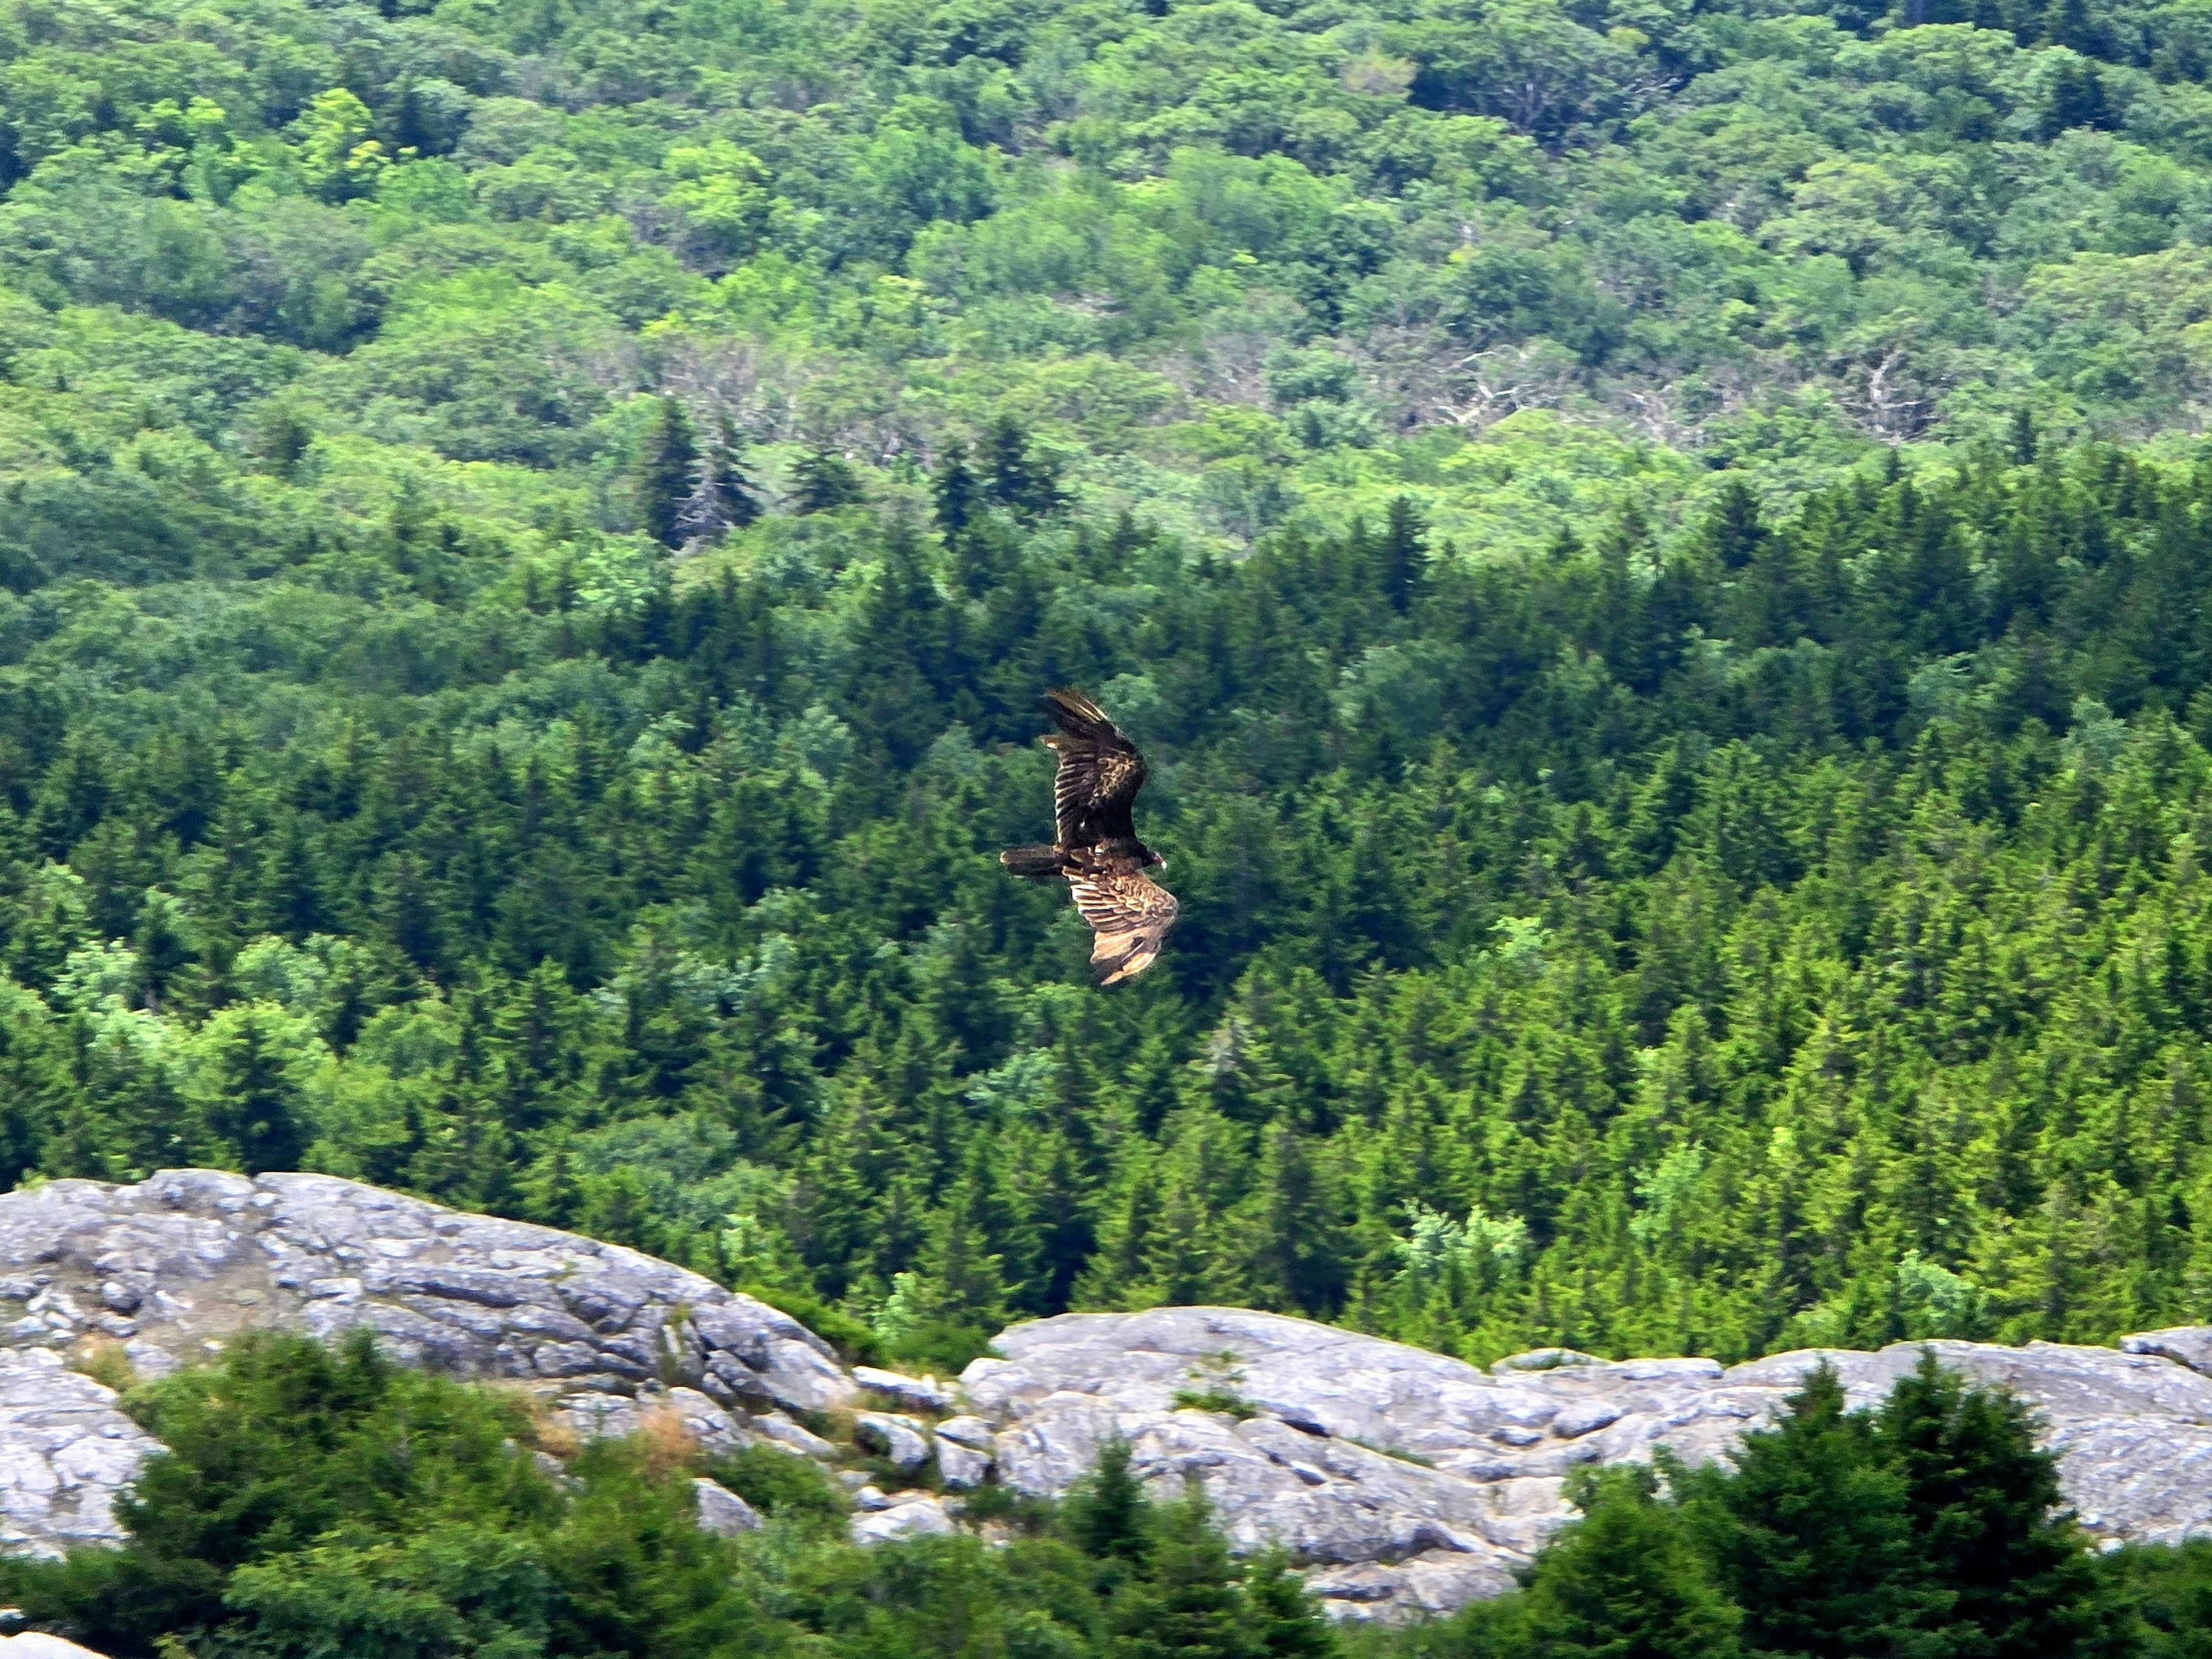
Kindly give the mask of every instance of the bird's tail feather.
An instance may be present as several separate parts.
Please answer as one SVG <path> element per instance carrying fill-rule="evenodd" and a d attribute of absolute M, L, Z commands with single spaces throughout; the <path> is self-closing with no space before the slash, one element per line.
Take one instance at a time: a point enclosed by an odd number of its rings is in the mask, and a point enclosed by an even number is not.
<path fill-rule="evenodd" d="M 1062 874 L 1064 867 L 1062 854 L 1056 846 L 1023 847 L 1007 849 L 1000 854 L 1001 864 L 1015 875 L 1037 879 L 1045 879 Z"/>

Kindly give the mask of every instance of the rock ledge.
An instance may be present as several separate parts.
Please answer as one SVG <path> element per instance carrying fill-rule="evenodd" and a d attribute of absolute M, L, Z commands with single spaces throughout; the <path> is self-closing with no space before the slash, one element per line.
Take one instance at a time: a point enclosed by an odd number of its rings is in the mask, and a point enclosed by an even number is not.
<path fill-rule="evenodd" d="M 1062 1316 L 1014 1327 L 955 1384 L 838 1364 L 828 1345 L 782 1313 L 665 1262 L 548 1229 L 465 1214 L 334 1177 L 185 1171 L 124 1187 L 70 1180 L 0 1197 L 0 1549 L 48 1552 L 118 1537 L 113 1501 L 157 1446 L 118 1411 L 112 1392 L 64 1364 L 113 1346 L 144 1376 L 208 1356 L 246 1328 L 281 1326 L 329 1338 L 366 1327 L 404 1362 L 531 1384 L 578 1437 L 631 1432 L 666 1419 L 714 1451 L 755 1444 L 897 1474 L 888 1497 L 849 1467 L 856 1540 L 879 1543 L 956 1529 L 959 1493 L 994 1480 L 1037 1496 L 1065 1493 L 1114 1435 L 1131 1443 L 1139 1472 L 1164 1493 L 1200 1477 L 1237 1546 L 1285 1545 L 1333 1610 L 1348 1618 L 1405 1617 L 1497 1594 L 1566 1519 L 1564 1479 L 1580 1464 L 1646 1461 L 1662 1445 L 1693 1463 L 1724 1455 L 1826 1358 L 1857 1404 L 1876 1403 L 1919 1352 L 1790 1353 L 1730 1368 L 1699 1358 L 1610 1362 L 1557 1348 L 1477 1366 L 1301 1319 L 1217 1307 Z M 2092 1534 L 2112 1543 L 2212 1535 L 2212 1327 L 2129 1336 L 2118 1348 L 1935 1343 L 1944 1363 L 1981 1381 L 2008 1385 L 2040 1412 L 2071 1500 Z M 702 1482 L 701 1517 L 726 1533 L 747 1529 L 750 1514 L 734 1496 Z M 860 1451 L 822 1437 L 832 1418 L 848 1425 Z"/>

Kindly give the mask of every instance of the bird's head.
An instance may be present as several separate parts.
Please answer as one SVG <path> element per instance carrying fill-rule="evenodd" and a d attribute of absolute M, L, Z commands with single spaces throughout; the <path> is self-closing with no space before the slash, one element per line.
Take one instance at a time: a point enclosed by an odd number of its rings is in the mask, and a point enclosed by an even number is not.
<path fill-rule="evenodd" d="M 1167 860 L 1162 854 L 1148 850 L 1147 867 L 1164 870 L 1167 865 Z"/>

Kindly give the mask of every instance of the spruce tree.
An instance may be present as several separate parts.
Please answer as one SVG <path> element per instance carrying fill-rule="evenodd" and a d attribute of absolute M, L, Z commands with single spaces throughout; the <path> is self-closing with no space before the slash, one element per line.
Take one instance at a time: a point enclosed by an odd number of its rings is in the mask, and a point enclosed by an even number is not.
<path fill-rule="evenodd" d="M 1255 1659 L 1334 1659 L 1343 1650 L 1332 1626 L 1283 1551 L 1271 1547 L 1253 1559 L 1246 1568 L 1245 1586 L 1248 1626 Z"/>
<path fill-rule="evenodd" d="M 961 536 L 973 519 L 979 492 L 979 483 L 969 464 L 969 451 L 964 442 L 955 440 L 946 445 L 931 483 L 935 520 L 939 532 L 950 541 Z"/>
<path fill-rule="evenodd" d="M 2083 1536 L 2063 1504 L 2054 1459 L 2036 1446 L 2032 1413 L 2017 1398 L 2001 1391 L 1968 1386 L 1928 1349 L 1915 1370 L 1899 1382 L 1877 1418 L 1880 1438 L 1903 1480 L 1911 1529 L 1927 1578 L 1954 1598 L 1942 1620 L 1948 1651 L 1973 1653 L 1979 1659 L 2064 1659 L 2089 1651 L 2101 1618 L 2098 1578 Z"/>
<path fill-rule="evenodd" d="M 1122 1590 L 1113 1608 L 1109 1659 L 1259 1659 L 1240 1580 L 1200 1483 L 1192 1474 L 1183 1498 L 1158 1512 L 1143 1577 Z"/>
<path fill-rule="evenodd" d="M 1402 495 L 1394 497 L 1389 506 L 1385 534 L 1378 550 L 1382 588 L 1392 608 L 1401 613 L 1407 611 L 1426 580 L 1426 528 L 1412 501 Z"/>
<path fill-rule="evenodd" d="M 1723 570 L 1739 570 L 1754 559 L 1767 538 L 1756 495 L 1739 480 L 1727 485 L 1706 524 L 1705 536 L 1712 553 Z"/>
<path fill-rule="evenodd" d="M 250 1174 L 298 1170 L 309 1139 L 307 1100 L 294 1055 L 286 1049 L 287 1035 L 272 1019 L 264 1005 L 249 1004 L 225 1011 L 203 1030 L 202 1039 L 208 1050 L 202 1075 L 203 1119 L 217 1159 Z"/>
<path fill-rule="evenodd" d="M 646 431 L 633 471 L 633 484 L 641 527 L 657 542 L 672 549 L 680 546 L 684 538 L 680 520 L 685 501 L 692 491 L 697 451 L 690 422 L 680 401 L 665 395 L 658 399 L 653 418 Z"/>
<path fill-rule="evenodd" d="M 1742 1651 L 1736 1632 L 1741 1613 L 1714 1584 L 1678 1512 L 1657 1501 L 1654 1479 L 1649 1470 L 1628 1467 L 1582 1478 L 1572 1492 L 1584 1516 L 1540 1555 L 1520 1608 L 1530 1652 L 1551 1659 L 1583 1656 L 1607 1659 L 1733 1659 Z"/>
<path fill-rule="evenodd" d="M 994 422 L 984 441 L 982 457 L 991 495 L 1000 505 L 1026 519 L 1042 518 L 1056 510 L 1062 501 L 1056 473 L 1048 460 L 1035 453 L 1027 430 L 1012 414 L 1001 414 Z"/>
<path fill-rule="evenodd" d="M 744 529 L 758 520 L 763 509 L 744 466 L 744 441 L 733 422 L 726 415 L 717 417 L 714 435 L 698 458 L 691 489 L 679 512 L 678 527 L 684 540 L 718 538 L 733 529 Z"/>
<path fill-rule="evenodd" d="M 1887 1459 L 1867 1414 L 1848 1413 L 1843 1387 L 1832 1368 L 1823 1364 L 1808 1377 L 1773 1427 L 1747 1435 L 1735 1454 L 1732 1474 L 1712 1464 L 1687 1479 L 1692 1514 L 1700 1516 L 1718 1578 L 1745 1612 L 1744 1640 L 1753 1650 L 1835 1659 L 1926 1651 L 1925 1628 L 1939 1621 L 1949 1595 L 1922 1575 L 1904 1478 Z"/>
<path fill-rule="evenodd" d="M 1142 1486 L 1132 1472 L 1132 1448 L 1118 1436 L 1102 1446 L 1091 1474 L 1078 1485 L 1067 1500 L 1065 1514 L 1068 1538 L 1085 1553 L 1098 1560 L 1117 1562 L 1133 1567 L 1145 1560 L 1150 1547 L 1152 1506 Z"/>
<path fill-rule="evenodd" d="M 830 511 L 862 501 L 865 493 L 860 478 L 853 465 L 841 455 L 824 446 L 817 446 L 806 452 L 793 467 L 793 478 L 794 507 L 802 515 Z"/>

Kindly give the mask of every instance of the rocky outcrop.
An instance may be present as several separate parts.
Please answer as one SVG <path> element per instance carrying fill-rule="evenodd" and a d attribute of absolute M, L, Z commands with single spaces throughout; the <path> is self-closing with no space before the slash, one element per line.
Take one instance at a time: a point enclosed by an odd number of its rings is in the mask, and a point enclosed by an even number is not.
<path fill-rule="evenodd" d="M 205 1356 L 243 1328 L 280 1325 L 328 1338 L 367 1327 L 401 1360 L 461 1374 L 556 1382 L 572 1389 L 628 1395 L 647 1383 L 690 1386 L 722 1405 L 817 1411 L 843 1405 L 857 1390 L 825 1343 L 787 1316 L 691 1273 L 632 1251 L 540 1227 L 460 1212 L 337 1178 L 292 1173 L 247 1178 L 210 1171 L 173 1171 L 131 1187 L 68 1180 L 0 1197 L 0 1345 L 63 1348 L 103 1338 L 118 1345 L 142 1376 Z"/>
<path fill-rule="evenodd" d="M 113 1503 L 155 1445 L 118 1409 L 114 1394 L 66 1362 L 122 1354 L 143 1375 L 206 1356 L 245 1329 L 273 1325 L 331 1337 L 366 1327 L 405 1361 L 534 1386 L 551 1427 L 574 1437 L 667 1432 L 720 1454 L 757 1444 L 843 1465 L 857 1542 L 884 1543 L 957 1530 L 962 1493 L 994 1480 L 1037 1496 L 1063 1494 L 1115 1435 L 1132 1443 L 1137 1470 L 1164 1493 L 1199 1477 L 1239 1547 L 1286 1545 L 1332 1607 L 1348 1617 L 1399 1617 L 1498 1593 L 1569 1516 L 1565 1478 L 1583 1464 L 1648 1460 L 1662 1445 L 1693 1462 L 1724 1455 L 1825 1357 L 1861 1405 L 1879 1401 L 1919 1350 L 1786 1354 L 1729 1369 L 1706 1358 L 1607 1362 L 1553 1349 L 1481 1368 L 1296 1318 L 1207 1307 L 1068 1316 L 1014 1327 L 957 1383 L 837 1364 L 829 1346 L 777 1310 L 639 1254 L 544 1229 L 456 1212 L 332 1177 L 179 1172 L 125 1187 L 70 1181 L 0 1197 L 0 1549 L 50 1551 L 118 1536 Z M 2163 1541 L 2212 1533 L 2212 1328 L 2130 1336 L 2117 1349 L 1936 1343 L 1944 1364 L 2015 1391 L 2041 1413 L 2071 1500 L 2098 1538 Z M 732 1536 L 759 1521 L 734 1493 L 703 1480 L 696 1488 L 701 1523 Z"/>
<path fill-rule="evenodd" d="M 142 1377 L 209 1356 L 246 1328 L 281 1326 L 331 1339 L 365 1327 L 398 1359 L 464 1375 L 527 1380 L 556 1396 L 554 1415 L 582 1436 L 635 1432 L 653 1413 L 669 1413 L 711 1450 L 732 1449 L 765 1432 L 822 1444 L 784 1414 L 837 1409 L 859 1394 L 826 1343 L 782 1313 L 665 1261 L 556 1231 L 459 1212 L 335 1177 L 175 1171 L 129 1187 L 70 1180 L 0 1196 L 0 1547 L 46 1552 L 118 1536 L 112 1503 L 154 1443 L 115 1408 L 112 1393 L 63 1365 L 102 1349 L 118 1350 Z M 749 1411 L 777 1408 L 757 1429 Z"/>
<path fill-rule="evenodd" d="M 1227 1309 L 1184 1308 L 1124 1315 L 1073 1315 L 1013 1328 L 963 1376 L 971 1410 L 998 1425 L 991 1449 L 999 1480 L 1034 1495 L 1064 1493 L 1115 1434 L 1131 1443 L 1136 1470 L 1166 1491 L 1200 1477 L 1231 1535 L 1245 1548 L 1280 1541 L 1311 1567 L 1308 1582 L 1343 1613 L 1358 1616 L 1444 1610 L 1509 1588 L 1512 1574 L 1570 1515 L 1564 1479 L 1580 1464 L 1646 1461 L 1662 1445 L 1694 1464 L 1723 1454 L 1770 1413 L 1823 1358 L 1837 1366 L 1855 1404 L 1875 1404 L 1918 1358 L 1915 1345 L 1871 1353 L 1804 1351 L 1728 1369 L 1705 1358 L 1606 1362 L 1557 1349 L 1500 1363 L 1489 1372 L 1443 1357 L 1303 1321 Z M 2212 1332 L 2189 1330 L 2135 1337 L 2121 1350 L 2034 1344 L 2019 1349 L 1946 1341 L 1932 1345 L 1947 1366 L 2013 1389 L 2042 1413 L 2069 1496 L 2091 1533 L 2105 1540 L 2168 1541 L 2212 1532 L 2212 1380 L 2192 1367 L 2212 1360 Z"/>
<path fill-rule="evenodd" d="M 73 1544 L 104 1541 L 119 1535 L 113 1502 L 156 1444 L 117 1407 L 112 1390 L 64 1368 L 61 1355 L 46 1350 L 0 1353 L 0 1549 L 52 1555 Z"/>

